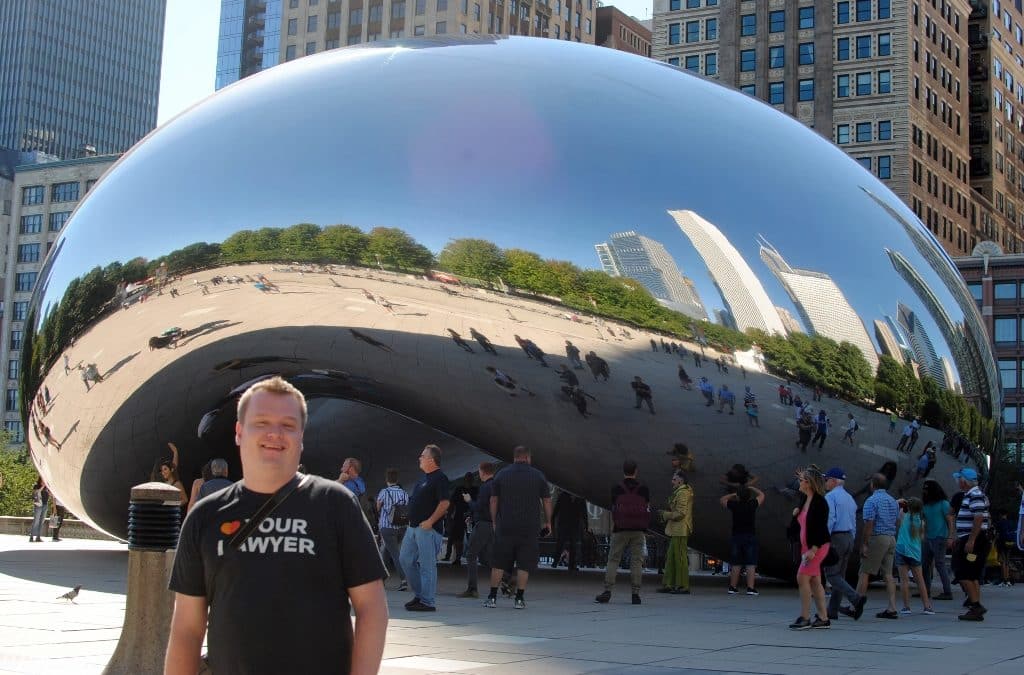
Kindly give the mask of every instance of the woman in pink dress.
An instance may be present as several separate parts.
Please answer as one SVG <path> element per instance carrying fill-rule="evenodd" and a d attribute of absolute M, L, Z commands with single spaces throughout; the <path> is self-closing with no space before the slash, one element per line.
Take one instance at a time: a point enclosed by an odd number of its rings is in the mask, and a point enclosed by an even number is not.
<path fill-rule="evenodd" d="M 789 628 L 796 630 L 830 628 L 821 578 L 822 563 L 828 554 L 830 546 L 830 537 L 828 527 L 829 506 L 824 497 L 825 492 L 824 477 L 818 468 L 811 467 L 798 472 L 800 492 L 806 497 L 802 507 L 794 512 L 800 527 L 801 559 L 797 574 L 801 603 L 801 614 Z M 813 621 L 809 619 L 812 595 L 818 612 Z"/>

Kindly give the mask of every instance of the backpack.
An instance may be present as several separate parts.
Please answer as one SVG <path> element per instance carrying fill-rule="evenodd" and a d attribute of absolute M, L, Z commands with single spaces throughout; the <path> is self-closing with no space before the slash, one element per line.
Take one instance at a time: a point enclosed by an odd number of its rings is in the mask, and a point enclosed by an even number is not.
<path fill-rule="evenodd" d="M 651 515 L 649 509 L 648 501 L 639 493 L 639 484 L 630 487 L 623 481 L 622 486 L 624 493 L 618 496 L 613 506 L 612 517 L 615 528 L 619 530 L 645 530 L 649 527 Z"/>
<path fill-rule="evenodd" d="M 396 528 L 408 526 L 409 522 L 409 508 L 408 501 L 404 503 L 397 503 L 393 505 L 391 516 L 391 525 Z"/>

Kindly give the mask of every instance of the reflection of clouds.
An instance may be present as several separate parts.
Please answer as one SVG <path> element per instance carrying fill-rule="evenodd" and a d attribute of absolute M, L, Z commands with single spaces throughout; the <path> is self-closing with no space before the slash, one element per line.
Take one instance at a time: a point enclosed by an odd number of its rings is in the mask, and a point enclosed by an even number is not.
<path fill-rule="evenodd" d="M 763 286 L 744 258 L 718 227 L 689 210 L 668 210 L 669 214 L 676 222 L 700 255 L 722 297 L 728 312 L 737 329 L 741 331 L 754 328 L 770 333 L 787 334 L 783 324 Z"/>
<path fill-rule="evenodd" d="M 966 289 L 963 281 L 947 254 L 925 231 L 907 219 L 883 200 L 866 188 L 861 187 L 863 191 L 888 213 L 907 233 L 919 254 L 923 257 L 945 285 L 962 314 L 963 353 L 952 352 L 959 373 L 964 394 L 969 397 L 981 397 L 983 414 L 991 415 L 992 411 L 1001 408 L 1001 390 L 997 371 L 987 332 L 982 324 L 977 308 Z M 917 285 L 911 284 L 916 293 L 932 287 L 922 279 L 922 283 Z M 932 293 L 933 301 L 941 308 L 945 305 Z M 936 323 L 941 326 L 942 321 L 935 316 Z M 922 299 L 927 306 L 930 300 Z"/>

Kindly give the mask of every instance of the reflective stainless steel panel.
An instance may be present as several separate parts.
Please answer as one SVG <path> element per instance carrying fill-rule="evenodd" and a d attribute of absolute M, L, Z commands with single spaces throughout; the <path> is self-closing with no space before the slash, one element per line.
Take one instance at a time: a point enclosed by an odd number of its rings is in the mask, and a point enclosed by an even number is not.
<path fill-rule="evenodd" d="M 129 487 L 146 479 L 169 440 L 178 444 L 186 484 L 212 455 L 237 460 L 232 435 L 234 390 L 267 373 L 283 372 L 315 399 L 306 448 L 310 467 L 331 476 L 355 445 L 369 456 L 371 487 L 388 464 L 413 472 L 425 425 L 464 443 L 507 461 L 515 444 L 526 444 L 551 480 L 604 505 L 625 457 L 635 457 L 659 504 L 669 495 L 669 447 L 683 441 L 694 454 L 697 528 L 690 544 L 713 554 L 726 552 L 729 515 L 718 506 L 719 477 L 736 461 L 747 465 L 770 494 L 760 517 L 766 571 L 784 572 L 788 553 L 781 534 L 793 503 L 780 492 L 801 463 L 845 466 L 853 485 L 890 458 L 909 466 L 913 459 L 894 452 L 887 416 L 828 395 L 811 407 L 826 410 L 834 426 L 823 448 L 800 453 L 792 407 L 778 402 L 779 379 L 763 371 L 755 350 L 732 355 L 720 322 L 776 334 L 795 329 L 849 342 L 844 363 L 860 359 L 863 376 L 886 349 L 989 410 L 999 403 L 994 363 L 974 304 L 947 258 L 909 210 L 883 184 L 814 131 L 754 100 L 657 62 L 610 50 L 551 40 L 483 39 L 392 43 L 333 51 L 278 67 L 233 85 L 157 130 L 118 163 L 82 203 L 46 264 L 33 305 L 23 385 L 30 398 L 46 386 L 53 400 L 48 410 L 32 409 L 27 436 L 39 469 L 71 509 L 107 531 L 124 534 Z M 567 397 L 557 376 L 568 340 L 609 363 L 609 380 L 575 369 L 587 397 L 586 416 Z M 735 415 L 679 384 L 678 365 L 738 393 Z M 401 442 L 386 417 L 366 416 L 342 401 L 372 405 L 421 424 Z M 707 337 L 709 359 L 727 351 L 735 361 L 727 373 L 693 364 L 694 335 Z M 477 238 L 441 260 L 460 274 L 423 276 L 445 266 L 425 260 L 456 239 Z M 685 358 L 662 350 L 656 327 L 684 333 Z M 634 407 L 633 376 L 652 385 L 654 413 Z M 758 396 L 759 428 L 744 415 L 744 386 Z M 414 242 L 381 230 L 371 237 L 337 226 L 399 228 Z M 517 334 L 547 354 L 545 368 L 516 343 Z M 850 412 L 860 424 L 853 446 L 840 442 Z M 486 335 L 495 351 L 485 351 L 470 330 Z M 503 387 L 488 365 L 516 380 Z M 947 477 L 950 461 L 942 456 L 935 475 Z M 148 279 L 148 291 L 116 285 Z M 926 427 L 919 446 L 942 435 Z M 471 286 L 473 276 L 489 281 L 489 289 Z"/>

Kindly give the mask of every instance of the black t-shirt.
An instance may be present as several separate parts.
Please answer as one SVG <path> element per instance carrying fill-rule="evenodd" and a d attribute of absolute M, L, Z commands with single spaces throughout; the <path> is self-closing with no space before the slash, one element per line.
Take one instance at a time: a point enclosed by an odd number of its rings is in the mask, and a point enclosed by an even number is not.
<path fill-rule="evenodd" d="M 449 500 L 450 492 L 449 482 L 445 474 L 438 469 L 425 475 L 416 484 L 411 491 L 409 506 L 409 526 L 417 527 L 431 516 L 441 502 Z M 442 533 L 442 518 L 432 525 L 437 532 Z"/>
<path fill-rule="evenodd" d="M 550 498 L 550 490 L 545 476 L 541 471 L 524 462 L 517 462 L 500 470 L 493 480 L 493 493 L 498 499 L 498 522 L 495 529 L 499 535 L 522 536 L 538 536 L 540 525 L 540 499 Z"/>
<path fill-rule="evenodd" d="M 232 534 L 263 505 L 270 495 L 251 492 L 240 482 L 196 504 L 183 523 L 169 586 L 171 590 L 190 596 L 206 597 L 209 606 L 208 639 L 210 666 L 217 675 L 294 672 L 299 673 L 349 673 L 353 638 L 347 589 L 387 577 L 369 526 L 353 494 L 335 482 L 311 475 L 257 528 L 237 551 L 227 546 Z"/>
<path fill-rule="evenodd" d="M 751 497 L 745 501 L 733 500 L 727 501 L 727 507 L 732 513 L 732 535 L 747 534 L 756 534 L 755 526 L 756 514 L 759 505 L 756 497 Z"/>
<path fill-rule="evenodd" d="M 223 477 L 215 477 L 208 481 L 204 481 L 198 493 L 198 498 L 203 498 L 232 485 L 235 482 Z"/>

